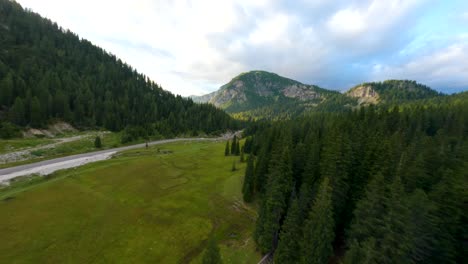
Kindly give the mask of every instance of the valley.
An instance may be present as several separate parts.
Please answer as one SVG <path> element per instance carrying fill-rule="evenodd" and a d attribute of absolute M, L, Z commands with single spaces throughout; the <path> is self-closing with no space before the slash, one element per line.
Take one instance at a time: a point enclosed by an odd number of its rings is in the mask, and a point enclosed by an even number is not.
<path fill-rule="evenodd" d="M 468 80 L 467 76 L 468 44 L 465 22 L 468 16 L 461 1 L 430 3 L 423 1 L 282 1 L 114 1 L 111 6 L 103 2 L 0 0 L 0 263 L 71 263 L 320 264 L 450 264 L 466 262 L 468 234 L 468 177 Z"/>
<path fill-rule="evenodd" d="M 89 164 L 78 168 L 57 172 L 45 178 L 24 178 L 5 188 L 0 189 L 0 231 L 2 235 L 0 262 L 7 262 L 12 259 L 21 262 L 37 261 L 42 262 L 125 262 L 130 261 L 176 263 L 199 263 L 208 237 L 212 234 L 218 239 L 224 263 L 253 263 L 262 257 L 256 252 L 250 235 L 256 215 L 254 208 L 243 204 L 241 190 L 244 164 L 238 162 L 236 171 L 231 171 L 232 162 L 239 157 L 222 157 L 224 142 L 182 142 L 155 146 L 145 149 L 128 150 L 110 160 Z"/>

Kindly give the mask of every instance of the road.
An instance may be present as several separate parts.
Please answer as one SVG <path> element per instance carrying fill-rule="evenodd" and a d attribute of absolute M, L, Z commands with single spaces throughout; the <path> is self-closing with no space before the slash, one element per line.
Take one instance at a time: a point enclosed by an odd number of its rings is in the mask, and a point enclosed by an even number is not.
<path fill-rule="evenodd" d="M 40 174 L 44 175 L 49 174 L 57 170 L 75 167 L 83 165 L 92 162 L 109 158 L 111 156 L 117 152 L 145 147 L 145 143 L 127 146 L 80 154 L 47 160 L 24 165 L 2 169 L 0 169 L 0 184 L 5 184 L 10 180 L 17 177 L 33 174 Z M 181 141 L 214 141 L 224 139 L 225 138 L 181 138 L 153 141 L 148 143 L 149 146 L 162 144 Z"/>

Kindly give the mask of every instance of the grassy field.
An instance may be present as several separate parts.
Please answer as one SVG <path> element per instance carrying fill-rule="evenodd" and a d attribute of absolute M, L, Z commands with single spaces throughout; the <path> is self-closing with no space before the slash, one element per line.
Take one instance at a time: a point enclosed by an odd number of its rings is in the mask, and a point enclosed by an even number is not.
<path fill-rule="evenodd" d="M 58 172 L 48 178 L 31 178 L 16 182 L 11 187 L 0 189 L 0 263 L 200 263 L 208 236 L 213 235 L 218 239 L 224 263 L 256 263 L 260 257 L 255 251 L 251 235 L 256 215 L 255 210 L 243 205 L 240 194 L 244 164 L 237 163 L 239 170 L 231 172 L 232 163 L 239 157 L 224 157 L 224 142 L 161 144 L 152 148 L 128 151 L 113 159 L 88 165 L 75 169 Z"/>

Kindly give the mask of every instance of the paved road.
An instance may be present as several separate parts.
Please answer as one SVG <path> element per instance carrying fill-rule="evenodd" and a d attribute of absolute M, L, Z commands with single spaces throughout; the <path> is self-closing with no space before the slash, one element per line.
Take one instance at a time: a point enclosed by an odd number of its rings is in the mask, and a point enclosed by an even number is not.
<path fill-rule="evenodd" d="M 6 175 L 12 174 L 20 176 L 22 171 L 29 171 L 42 167 L 55 164 L 67 162 L 73 162 L 73 160 L 82 160 L 86 158 L 90 158 L 101 155 L 108 154 L 125 150 L 140 148 L 145 148 L 145 143 L 133 145 L 110 149 L 103 150 L 74 155 L 58 158 L 47 160 L 29 164 L 13 167 L 2 169 L 0 169 L 0 179 L 7 180 L 14 178 L 15 177 L 9 177 Z M 219 140 L 224 138 L 178 138 L 174 139 L 169 139 L 165 140 L 153 141 L 148 143 L 149 146 L 168 143 L 182 141 L 214 141 Z"/>

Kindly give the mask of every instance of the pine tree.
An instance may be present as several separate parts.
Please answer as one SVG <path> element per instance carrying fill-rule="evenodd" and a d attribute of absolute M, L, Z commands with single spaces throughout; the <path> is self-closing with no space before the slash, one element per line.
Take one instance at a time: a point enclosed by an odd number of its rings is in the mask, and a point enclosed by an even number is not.
<path fill-rule="evenodd" d="M 247 166 L 245 172 L 244 181 L 242 190 L 243 196 L 243 200 L 246 202 L 250 202 L 253 200 L 254 190 L 254 161 L 253 154 L 250 154 L 247 161 Z"/>
<path fill-rule="evenodd" d="M 238 140 L 236 144 L 235 155 L 238 156 L 240 155 L 240 145 Z"/>
<path fill-rule="evenodd" d="M 42 124 L 43 123 L 41 111 L 41 106 L 38 98 L 33 96 L 31 104 L 30 121 L 31 126 L 36 127 L 40 127 Z"/>
<path fill-rule="evenodd" d="M 9 106 L 13 99 L 14 84 L 13 79 L 11 72 L 6 75 L 4 79 L 0 81 L 0 105 Z"/>
<path fill-rule="evenodd" d="M 349 234 L 349 241 L 361 242 L 370 237 L 373 236 L 377 239 L 382 239 L 381 235 L 383 232 L 384 221 L 383 217 L 386 212 L 386 207 L 387 201 L 385 183 L 383 176 L 379 173 L 370 181 L 366 189 L 366 196 L 358 202 L 355 211 Z"/>
<path fill-rule="evenodd" d="M 348 172 L 350 161 L 350 157 L 351 155 L 349 143 L 344 133 L 339 133 L 340 127 L 332 127 L 332 132 L 326 140 L 326 142 L 320 162 L 320 171 L 321 177 L 328 177 L 330 181 L 330 185 L 332 189 L 332 196 L 335 224 L 341 226 L 345 224 L 343 220 L 342 213 L 345 208 L 349 193 Z"/>
<path fill-rule="evenodd" d="M 102 146 L 102 144 L 100 136 L 97 136 L 95 139 L 94 144 L 95 148 L 101 148 Z"/>
<path fill-rule="evenodd" d="M 409 236 L 409 211 L 405 201 L 405 194 L 399 177 L 395 177 L 389 191 L 389 197 L 386 210 L 387 212 L 384 218 L 383 236 L 381 241 L 380 241 L 378 261 L 380 263 L 406 263 L 410 262 L 409 255 L 409 250 L 411 242 Z"/>
<path fill-rule="evenodd" d="M 276 247 L 280 225 L 280 221 L 284 215 L 287 207 L 287 200 L 290 195 L 293 185 L 290 153 L 288 148 L 285 148 L 280 159 L 271 170 L 264 199 L 261 208 L 254 235 L 254 237 L 261 251 L 264 253 L 272 251 Z"/>
<path fill-rule="evenodd" d="M 380 253 L 376 251 L 376 244 L 375 239 L 372 237 L 361 243 L 359 243 L 355 240 L 351 242 L 350 249 L 346 253 L 346 255 L 343 261 L 344 264 L 370 264 L 377 263 L 377 257 Z"/>
<path fill-rule="evenodd" d="M 291 264 L 299 262 L 300 256 L 298 253 L 300 252 L 300 246 L 298 238 L 302 236 L 301 229 L 301 214 L 299 206 L 297 199 L 293 199 L 290 206 L 284 223 L 281 228 L 281 232 L 279 236 L 279 241 L 278 246 L 275 252 L 274 258 L 276 263 L 291 263 Z"/>
<path fill-rule="evenodd" d="M 434 261 L 433 255 L 436 255 L 435 251 L 436 249 L 436 235 L 438 230 L 437 225 L 437 220 L 435 214 L 436 206 L 427 196 L 423 190 L 418 189 L 408 198 L 408 205 L 410 216 L 407 228 L 409 229 L 408 234 L 410 240 L 409 251 L 409 256 L 414 263 L 431 263 L 431 260 Z"/>
<path fill-rule="evenodd" d="M 203 256 L 202 263 L 205 264 L 220 264 L 223 262 L 222 261 L 219 249 L 214 238 L 211 238 L 208 243 L 208 245 Z"/>
<path fill-rule="evenodd" d="M 229 156 L 230 154 L 229 143 L 229 139 L 226 143 L 225 150 L 225 156 Z"/>
<path fill-rule="evenodd" d="M 241 163 L 245 162 L 244 153 L 243 149 L 240 154 L 240 161 Z"/>
<path fill-rule="evenodd" d="M 237 151 L 236 149 L 237 145 L 237 137 L 238 136 L 234 135 L 233 140 L 231 146 L 231 155 L 236 155 Z"/>
<path fill-rule="evenodd" d="M 328 178 L 324 178 L 308 217 L 304 225 L 303 234 L 303 239 L 301 245 L 301 259 L 302 263 L 310 263 L 315 264 L 327 263 L 329 258 L 332 256 L 333 252 L 332 244 L 335 237 L 334 230 L 333 210 L 332 201 L 332 191 L 330 187 Z"/>
<path fill-rule="evenodd" d="M 12 107 L 9 112 L 9 117 L 11 122 L 17 125 L 24 125 L 25 123 L 25 107 L 23 101 L 20 97 L 17 97 Z"/>

